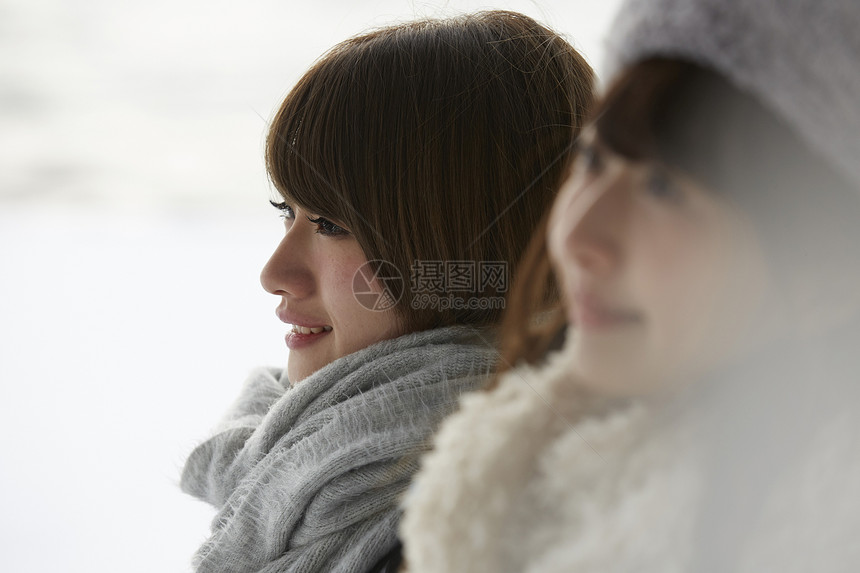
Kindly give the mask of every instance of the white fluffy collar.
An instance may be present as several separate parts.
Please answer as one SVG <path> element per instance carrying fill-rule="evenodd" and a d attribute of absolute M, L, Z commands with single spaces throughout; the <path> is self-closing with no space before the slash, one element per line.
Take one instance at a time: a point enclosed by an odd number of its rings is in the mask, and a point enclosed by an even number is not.
<path fill-rule="evenodd" d="M 401 529 L 410 573 L 602 572 L 668 572 L 688 570 L 691 553 L 703 540 L 694 538 L 704 480 L 696 427 L 689 413 L 672 417 L 659 407 L 642 403 L 612 405 L 584 396 L 571 384 L 567 356 L 556 354 L 543 369 L 523 368 L 507 373 L 496 390 L 465 396 L 460 412 L 448 419 L 436 438 L 436 450 L 427 456 L 405 502 L 406 512 Z M 860 560 L 860 454 L 857 424 L 849 416 L 838 419 L 813 441 L 807 462 L 784 478 L 765 502 L 760 524 L 749 527 L 755 538 L 742 548 L 743 570 L 805 571 L 812 561 L 817 571 L 854 571 Z"/>

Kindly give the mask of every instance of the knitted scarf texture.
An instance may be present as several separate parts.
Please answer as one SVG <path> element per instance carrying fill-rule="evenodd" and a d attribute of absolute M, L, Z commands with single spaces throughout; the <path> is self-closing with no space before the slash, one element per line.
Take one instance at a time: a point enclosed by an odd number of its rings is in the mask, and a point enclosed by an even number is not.
<path fill-rule="evenodd" d="M 291 388 L 281 369 L 260 369 L 251 375 L 238 399 L 214 435 L 196 448 L 187 460 L 180 485 L 184 491 L 217 507 L 210 537 L 195 555 L 195 570 L 200 573 L 231 572 L 365 572 L 397 544 L 398 501 L 418 466 L 418 457 L 427 449 L 430 436 L 443 417 L 454 411 L 460 393 L 481 386 L 493 368 L 497 354 L 481 334 L 466 327 L 451 327 L 406 335 L 393 340 L 384 341 L 334 361 Z"/>

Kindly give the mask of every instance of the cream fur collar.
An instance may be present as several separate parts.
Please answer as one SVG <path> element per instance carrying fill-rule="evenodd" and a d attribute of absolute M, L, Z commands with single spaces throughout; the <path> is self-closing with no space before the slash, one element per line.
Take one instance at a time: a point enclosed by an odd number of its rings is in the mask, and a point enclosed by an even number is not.
<path fill-rule="evenodd" d="M 691 553 L 703 540 L 694 535 L 705 484 L 698 444 L 697 426 L 690 414 L 671 415 L 666 407 L 643 403 L 610 404 L 589 398 L 573 388 L 567 356 L 559 352 L 542 369 L 520 368 L 505 375 L 496 391 L 465 396 L 460 411 L 446 421 L 436 439 L 436 450 L 427 456 L 405 502 L 406 513 L 401 528 L 410 573 L 605 572 L 668 572 L 689 570 Z M 804 464 L 786 475 L 769 494 L 758 524 L 750 526 L 752 537 L 742 546 L 741 571 L 856 571 L 860 560 L 860 443 L 857 422 L 848 415 L 833 420 L 812 442 Z"/>

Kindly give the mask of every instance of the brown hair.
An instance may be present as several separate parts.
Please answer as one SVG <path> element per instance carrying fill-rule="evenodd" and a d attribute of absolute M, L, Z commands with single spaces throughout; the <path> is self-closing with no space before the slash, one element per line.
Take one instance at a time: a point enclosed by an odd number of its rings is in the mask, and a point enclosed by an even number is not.
<path fill-rule="evenodd" d="M 734 87 L 719 74 L 693 63 L 654 57 L 631 66 L 612 85 L 594 111 L 592 123 L 601 142 L 613 152 L 632 161 L 656 160 L 679 170 L 740 206 L 751 217 L 761 240 L 775 282 L 783 289 L 813 290 L 822 298 L 842 294 L 849 286 L 842 270 L 860 260 L 860 241 L 855 222 L 860 215 L 856 186 L 808 147 L 792 129 L 752 97 Z M 501 336 L 502 370 L 522 361 L 537 363 L 564 333 L 565 322 L 549 262 L 545 228 L 534 237 L 514 283 L 503 320 Z M 553 318 L 536 325 L 533 316 L 549 309 Z M 811 250 L 816 257 L 798 256 Z"/>
<path fill-rule="evenodd" d="M 418 261 L 505 262 L 512 273 L 541 216 L 548 209 L 568 167 L 571 148 L 593 100 L 593 71 L 566 40 L 528 17 L 513 12 L 493 11 L 442 20 L 419 21 L 385 28 L 343 42 L 324 55 L 292 89 L 274 118 L 267 138 L 266 159 L 270 178 L 284 199 L 345 226 L 353 233 L 369 260 L 384 260 L 394 265 L 404 278 L 397 308 L 408 331 L 458 323 L 480 325 L 497 322 L 502 309 L 412 309 L 412 266 Z"/>

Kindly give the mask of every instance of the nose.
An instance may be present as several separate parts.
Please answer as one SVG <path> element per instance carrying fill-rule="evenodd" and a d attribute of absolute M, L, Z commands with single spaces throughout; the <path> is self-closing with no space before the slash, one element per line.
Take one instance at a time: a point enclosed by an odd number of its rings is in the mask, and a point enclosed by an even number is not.
<path fill-rule="evenodd" d="M 624 192 L 624 174 L 619 172 L 606 173 L 589 179 L 573 176 L 566 184 L 553 211 L 549 242 L 550 253 L 559 264 L 566 265 L 573 264 L 581 270 L 596 275 L 610 273 L 621 260 L 624 229 L 626 223 L 628 194 Z"/>
<path fill-rule="evenodd" d="M 304 298 L 313 293 L 314 285 L 312 253 L 306 237 L 301 236 L 301 231 L 294 224 L 285 234 L 261 272 L 260 279 L 261 284 L 267 292 L 280 296 L 290 296 L 296 298 Z"/>

